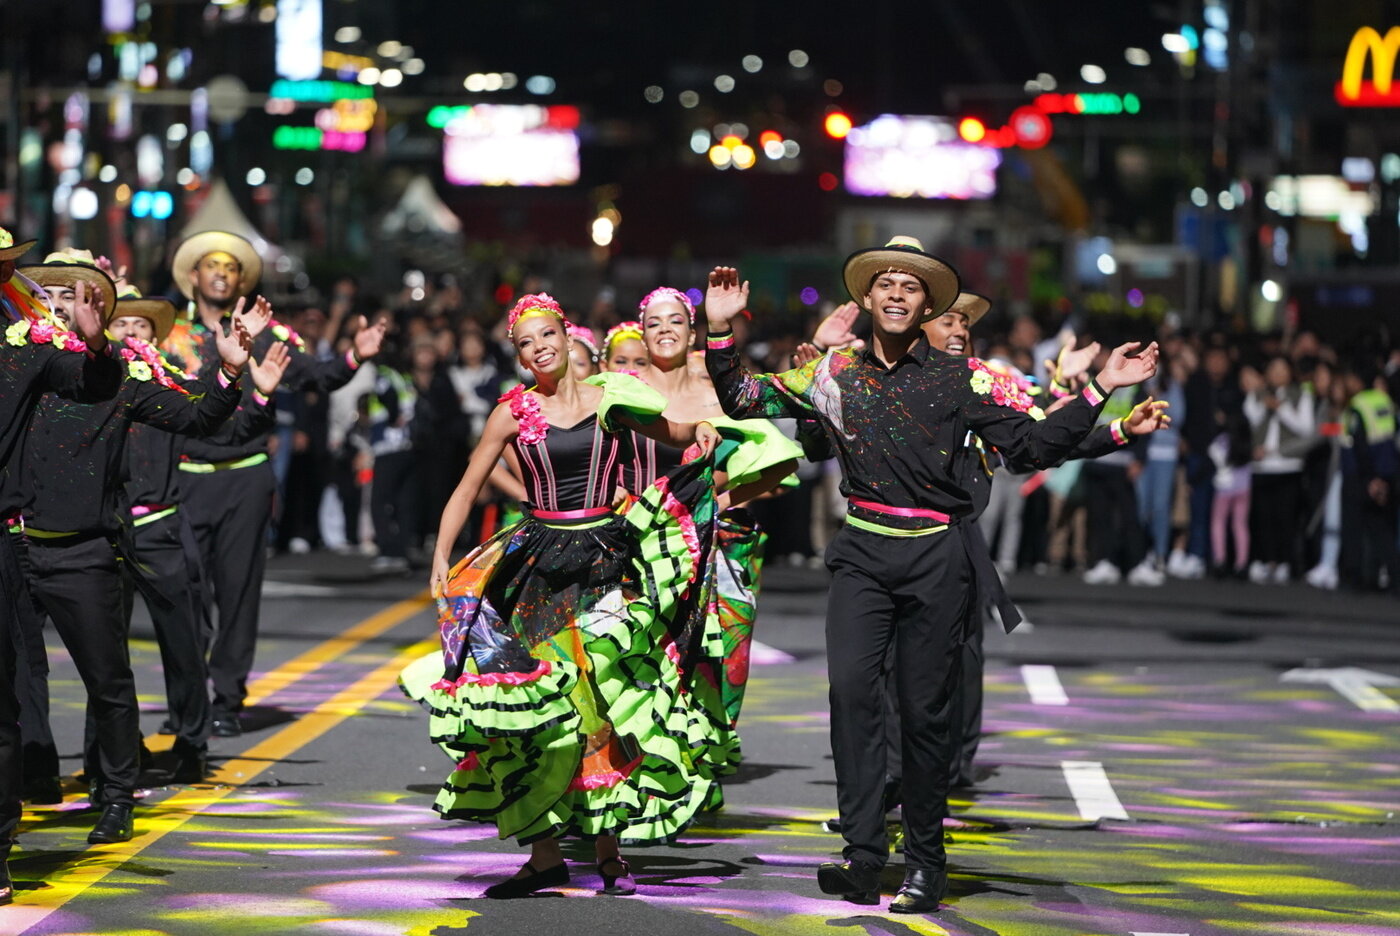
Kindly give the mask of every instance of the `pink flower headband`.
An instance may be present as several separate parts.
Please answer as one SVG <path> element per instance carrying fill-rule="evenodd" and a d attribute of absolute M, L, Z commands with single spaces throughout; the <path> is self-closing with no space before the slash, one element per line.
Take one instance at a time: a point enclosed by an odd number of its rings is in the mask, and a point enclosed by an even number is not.
<path fill-rule="evenodd" d="M 596 336 L 593 330 L 586 327 L 568 323 L 566 329 L 567 335 L 575 340 L 584 344 L 595 358 L 598 354 L 598 348 Z"/>
<path fill-rule="evenodd" d="M 531 314 L 544 314 L 551 315 L 557 318 L 567 326 L 569 324 L 564 311 L 556 300 L 546 293 L 524 295 L 517 301 L 508 314 L 508 327 L 507 332 L 508 338 L 513 338 L 513 330 L 521 319 Z"/>
<path fill-rule="evenodd" d="M 693 327 L 695 320 L 695 310 L 693 304 L 687 294 L 672 287 L 663 286 L 653 290 L 642 299 L 639 305 L 639 312 L 644 313 L 650 305 L 657 301 L 675 301 L 682 305 L 688 313 L 690 323 Z"/>
<path fill-rule="evenodd" d="M 624 321 L 610 328 L 606 334 L 604 341 L 605 352 L 610 355 L 613 347 L 616 342 L 629 339 L 643 340 L 643 332 L 641 322 L 634 321 Z"/>

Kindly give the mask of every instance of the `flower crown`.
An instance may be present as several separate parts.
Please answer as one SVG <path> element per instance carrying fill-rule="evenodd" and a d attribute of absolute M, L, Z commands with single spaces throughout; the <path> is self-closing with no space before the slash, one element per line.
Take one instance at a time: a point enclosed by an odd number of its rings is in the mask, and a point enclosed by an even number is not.
<path fill-rule="evenodd" d="M 533 313 L 541 313 L 553 315 L 568 326 L 568 320 L 562 308 L 554 298 L 545 293 L 524 295 L 517 301 L 508 314 L 508 325 L 507 334 L 508 338 L 513 338 L 513 330 L 520 320 L 528 314 Z"/>
<path fill-rule="evenodd" d="M 566 332 L 569 337 L 585 345 L 592 355 L 596 358 L 598 354 L 598 345 L 595 333 L 591 328 L 568 323 L 566 327 Z"/>
<path fill-rule="evenodd" d="M 630 339 L 643 340 L 643 330 L 640 321 L 623 321 L 609 329 L 605 336 L 604 345 L 605 354 L 610 355 L 613 347 L 616 342 Z"/>
<path fill-rule="evenodd" d="M 675 301 L 682 305 L 688 313 L 690 323 L 693 327 L 695 320 L 695 308 L 687 294 L 672 287 L 663 286 L 655 289 L 644 297 L 639 304 L 639 312 L 644 313 L 651 304 L 658 301 Z"/>

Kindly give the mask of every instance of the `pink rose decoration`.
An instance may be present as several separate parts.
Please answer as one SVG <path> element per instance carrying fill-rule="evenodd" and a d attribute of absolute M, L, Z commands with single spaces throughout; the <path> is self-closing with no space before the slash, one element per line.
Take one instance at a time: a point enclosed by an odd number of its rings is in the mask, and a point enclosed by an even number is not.
<path fill-rule="evenodd" d="M 41 320 L 35 322 L 31 328 L 30 332 L 31 340 L 37 343 L 51 343 L 56 331 L 55 326 L 50 322 Z"/>

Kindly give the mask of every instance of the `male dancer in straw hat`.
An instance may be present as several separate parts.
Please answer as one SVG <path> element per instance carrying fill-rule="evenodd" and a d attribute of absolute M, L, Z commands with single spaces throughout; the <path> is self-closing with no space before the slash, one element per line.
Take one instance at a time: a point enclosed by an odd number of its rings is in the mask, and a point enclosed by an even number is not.
<path fill-rule="evenodd" d="M 35 606 L 51 619 L 75 662 L 88 694 L 92 723 L 88 767 L 93 805 L 104 809 L 88 840 L 97 845 L 131 838 L 134 792 L 139 771 L 140 730 L 134 680 L 129 661 L 117 545 L 125 509 L 123 473 L 128 432 L 134 421 L 185 434 L 211 434 L 234 412 L 242 396 L 239 382 L 256 334 L 267 325 L 268 315 L 264 307 L 245 313 L 240 302 L 227 333 L 217 338 L 220 367 L 212 384 L 190 390 L 175 379 L 152 346 L 129 340 L 120 349 L 127 377 L 114 400 L 104 405 L 78 406 L 51 395 L 44 397 L 36 413 L 22 464 L 25 579 Z M 47 264 L 24 271 L 41 284 L 52 271 Z"/>
<path fill-rule="evenodd" d="M 941 825 L 949 779 L 948 704 L 957 668 L 959 628 L 970 595 L 973 573 L 961 523 L 973 505 L 950 472 L 949 456 L 969 428 L 998 448 L 1038 465 L 1050 465 L 1067 455 L 1090 432 L 1109 390 L 1144 380 L 1155 371 L 1156 345 L 1130 359 L 1134 346 L 1123 346 L 1079 398 L 1051 416 L 1018 410 L 1021 391 L 984 369 L 933 349 L 919 326 L 951 306 L 960 290 L 956 273 L 911 238 L 898 238 L 884 247 L 855 253 L 843 271 L 849 293 L 872 315 L 873 341 L 861 352 L 832 352 L 801 369 L 753 378 L 740 368 L 729 325 L 747 304 L 747 290 L 731 267 L 714 270 L 705 304 L 709 327 L 706 363 L 725 411 L 733 417 L 817 417 L 838 453 L 850 507 L 846 525 L 828 548 L 827 561 L 833 575 L 827 620 L 832 735 L 845 861 L 822 865 L 817 878 L 823 890 L 862 903 L 879 902 L 879 872 L 889 858 L 882 797 L 885 774 L 883 669 L 889 646 L 894 643 L 905 777 L 926 794 L 905 805 L 906 878 L 890 910 L 911 913 L 936 911 L 948 883 Z"/>
<path fill-rule="evenodd" d="M 33 326 L 42 319 L 25 317 L 23 308 L 11 303 L 15 269 L 15 261 L 34 245 L 34 241 L 16 244 L 10 232 L 0 228 L 0 289 L 6 296 L 0 303 L 0 324 L 5 332 L 0 342 L 0 519 L 17 515 L 21 504 L 18 463 L 36 404 L 43 393 L 53 391 L 73 399 L 94 402 L 111 398 L 118 390 L 122 376 L 120 364 L 107 348 L 103 318 L 85 284 L 76 287 L 74 322 L 76 330 L 57 343 L 50 323 L 36 335 Z M 0 536 L 0 905 L 12 901 L 12 887 L 6 861 L 21 814 L 21 763 L 17 697 L 14 690 L 15 640 L 19 601 L 25 600 L 23 578 L 15 542 L 8 536 Z"/>
<path fill-rule="evenodd" d="M 260 597 L 266 561 L 265 547 L 275 485 L 267 449 L 268 432 L 238 444 L 217 440 L 187 442 L 181 463 L 184 500 L 218 607 L 218 623 L 208 662 L 213 684 L 213 734 L 234 737 L 243 731 L 238 715 L 243 706 L 255 652 Z M 212 351 L 215 338 L 238 299 L 251 293 L 261 275 L 262 262 L 252 244 L 237 235 L 214 231 L 193 235 L 180 244 L 172 263 L 172 279 L 194 306 L 193 320 L 177 330 L 165 347 L 182 355 L 187 367 L 207 381 L 217 366 Z M 347 383 L 361 363 L 378 354 L 387 325 L 384 321 L 369 327 L 362 318 L 353 349 L 341 358 L 323 362 L 303 352 L 294 333 L 276 321 L 254 346 L 254 355 L 261 359 L 273 341 L 288 340 L 292 354 L 282 385 L 294 390 L 315 389 L 327 393 Z"/>

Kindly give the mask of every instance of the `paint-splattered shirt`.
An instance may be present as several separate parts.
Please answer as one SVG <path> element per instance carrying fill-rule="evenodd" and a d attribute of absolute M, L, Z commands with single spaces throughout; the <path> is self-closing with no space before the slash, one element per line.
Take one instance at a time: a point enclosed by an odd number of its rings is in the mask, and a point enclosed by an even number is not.
<path fill-rule="evenodd" d="M 973 359 L 945 354 L 921 338 L 889 369 L 870 351 L 832 351 L 806 366 L 777 374 L 750 375 L 741 367 L 735 347 L 709 347 L 705 361 L 724 411 L 734 418 L 770 417 L 816 418 L 835 451 L 843 471 L 842 492 L 847 496 L 891 507 L 939 511 L 956 518 L 973 512 L 973 500 L 957 476 L 953 458 L 969 429 L 1022 465 L 1036 468 L 1053 466 L 1071 453 L 1092 430 L 1107 394 L 1093 382 L 1072 402 L 1046 418 L 1022 388 Z M 852 514 L 893 527 L 915 528 L 919 522 L 853 508 Z M 711 336 L 714 343 L 724 345 L 723 336 Z"/>
<path fill-rule="evenodd" d="M 23 498 L 20 465 L 22 448 L 33 413 L 41 394 L 48 390 L 78 401 L 91 403 L 111 398 L 120 388 L 123 371 L 120 363 L 109 350 L 95 355 L 59 349 L 50 344 L 0 342 L 0 518 L 7 519 L 19 512 Z"/>

